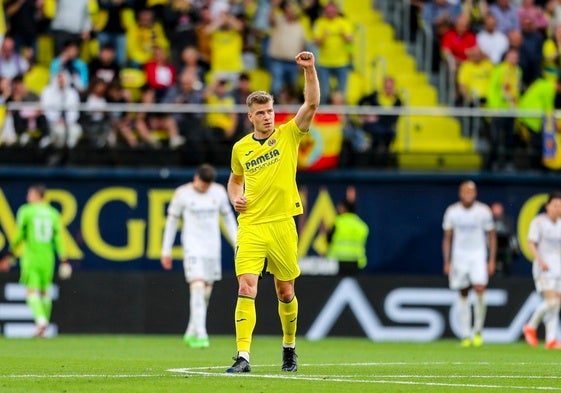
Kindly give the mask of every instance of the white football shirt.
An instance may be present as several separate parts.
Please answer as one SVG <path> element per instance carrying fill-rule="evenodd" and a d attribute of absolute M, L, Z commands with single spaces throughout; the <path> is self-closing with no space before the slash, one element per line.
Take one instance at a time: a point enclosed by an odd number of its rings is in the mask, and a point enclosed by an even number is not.
<path fill-rule="evenodd" d="M 222 217 L 229 242 L 234 245 L 237 237 L 237 223 L 227 195 L 225 187 L 214 182 L 205 193 L 198 192 L 191 182 L 178 188 L 175 193 L 168 208 L 168 224 L 170 220 L 182 218 L 183 222 L 181 240 L 185 255 L 198 257 L 221 258 L 220 216 Z M 162 247 L 162 255 L 170 256 L 175 236 L 176 228 L 170 229 L 167 224 Z"/>
<path fill-rule="evenodd" d="M 554 223 L 545 213 L 541 213 L 532 220 L 529 227 L 528 240 L 537 244 L 537 249 L 543 260 L 548 264 L 549 270 L 544 272 L 547 277 L 561 277 L 561 219 L 557 219 Z M 541 270 L 538 263 L 534 259 L 533 269 L 539 271 Z"/>
<path fill-rule="evenodd" d="M 466 208 L 459 201 L 448 207 L 444 215 L 443 224 L 443 230 L 453 230 L 451 257 L 451 263 L 464 263 L 468 264 L 481 260 L 485 261 L 487 257 L 487 240 L 486 233 L 494 229 L 494 224 L 491 211 L 486 204 L 476 201 L 471 207 Z"/>

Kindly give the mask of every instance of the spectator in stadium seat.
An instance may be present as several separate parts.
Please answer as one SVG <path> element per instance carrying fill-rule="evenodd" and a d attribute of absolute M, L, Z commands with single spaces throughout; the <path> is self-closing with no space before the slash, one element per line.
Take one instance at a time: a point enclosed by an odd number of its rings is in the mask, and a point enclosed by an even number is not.
<path fill-rule="evenodd" d="M 231 95 L 234 99 L 234 103 L 237 105 L 245 105 L 247 97 L 251 94 L 252 90 L 251 83 L 251 79 L 249 74 L 245 72 L 240 74 L 238 81 L 236 85 L 232 90 Z M 246 113 L 238 113 L 238 117 L 235 135 L 236 140 L 250 132 L 252 125 L 248 118 Z"/>
<path fill-rule="evenodd" d="M 89 110 L 82 113 L 80 121 L 84 130 L 84 137 L 90 146 L 98 148 L 105 148 L 115 144 L 111 132 L 111 128 L 109 114 L 105 111 L 107 108 L 107 101 L 105 97 L 107 88 L 107 84 L 103 79 L 93 78 L 88 89 L 88 93 L 86 98 L 85 105 Z"/>
<path fill-rule="evenodd" d="M 154 15 L 152 10 L 148 9 L 142 9 L 137 14 L 137 22 L 128 27 L 126 34 L 127 54 L 129 66 L 142 69 L 145 63 L 149 61 L 153 55 L 153 47 L 158 46 L 168 51 L 169 46 L 169 42 L 160 23 L 154 21 Z"/>
<path fill-rule="evenodd" d="M 132 8 L 134 5 L 134 0 L 99 0 L 100 13 L 106 14 L 106 22 L 97 33 L 97 37 L 100 47 L 104 47 L 108 45 L 112 46 L 115 50 L 116 56 L 116 61 L 119 67 L 125 67 L 127 58 L 126 29 L 127 31 L 127 15 L 133 20 L 133 12 Z"/>
<path fill-rule="evenodd" d="M 105 43 L 100 49 L 98 56 L 90 61 L 88 65 L 89 71 L 89 75 L 92 79 L 97 78 L 104 80 L 106 83 L 110 83 L 119 77 L 121 69 L 116 59 L 116 50 L 112 43 Z"/>
<path fill-rule="evenodd" d="M 396 126 L 398 119 L 398 115 L 365 115 L 360 117 L 360 121 L 363 129 L 371 138 L 371 148 L 374 154 L 378 154 L 387 160 L 390 146 L 396 135 Z M 358 104 L 363 106 L 367 106 L 389 108 L 398 108 L 402 106 L 402 102 L 395 87 L 395 82 L 394 78 L 388 76 L 384 78 L 383 87 L 381 91 L 375 92 L 361 98 Z"/>
<path fill-rule="evenodd" d="M 299 18 L 300 11 L 297 3 L 293 1 L 281 0 L 275 0 L 272 5 L 269 16 L 271 28 L 268 46 L 268 53 L 272 83 L 271 92 L 275 97 L 279 94 L 284 85 L 296 86 L 300 73 L 298 66 L 294 61 L 295 56 L 306 48 L 306 33 L 302 24 Z"/>
<path fill-rule="evenodd" d="M 476 39 L 477 44 L 481 50 L 489 59 L 495 65 L 500 63 L 504 54 L 509 46 L 508 38 L 506 34 L 496 29 L 496 20 L 494 16 L 490 14 L 485 16 L 484 24 L 484 28 L 477 34 Z"/>
<path fill-rule="evenodd" d="M 469 30 L 469 18 L 466 13 L 462 13 L 457 18 L 454 24 L 454 28 L 447 31 L 441 38 L 441 48 L 443 57 L 452 56 L 455 62 L 455 66 L 453 71 L 456 71 L 460 63 L 467 59 L 466 51 L 476 45 L 476 37 L 474 33 Z"/>
<path fill-rule="evenodd" d="M 487 98 L 491 74 L 495 66 L 489 59 L 488 60 L 478 46 L 474 46 L 466 51 L 467 55 L 467 60 L 461 63 L 458 71 L 457 82 L 462 103 L 471 106 L 473 105 L 477 107 L 483 105 L 487 102 Z"/>
<path fill-rule="evenodd" d="M 488 4 L 486 0 L 465 0 L 462 2 L 463 8 L 462 6 L 463 11 L 469 15 L 469 20 L 470 30 L 476 33 L 482 30 L 485 22 L 485 18 L 488 14 Z"/>
<path fill-rule="evenodd" d="M 48 128 L 45 117 L 40 109 L 30 108 L 12 110 L 6 115 L 12 117 L 14 129 L 20 145 L 35 144 L 44 136 L 48 134 Z M 28 91 L 20 74 L 12 79 L 12 93 L 8 101 L 20 103 L 25 102 L 30 102 L 39 103 L 39 97 L 34 93 Z"/>
<path fill-rule="evenodd" d="M 211 139 L 209 147 L 219 149 L 224 148 L 224 151 L 216 150 L 212 156 L 218 158 L 222 158 L 225 152 L 230 151 L 235 141 L 235 134 L 237 127 L 238 115 L 233 112 L 213 112 L 207 113 L 206 121 L 210 131 L 210 135 Z M 230 94 L 229 82 L 223 79 L 217 79 L 209 89 L 206 99 L 207 105 L 219 105 L 227 108 L 234 106 L 235 102 L 233 98 Z"/>
<path fill-rule="evenodd" d="M 163 22 L 167 37 L 170 39 L 171 51 L 171 60 L 175 63 L 179 58 L 184 48 L 189 47 L 196 47 L 197 43 L 196 25 L 199 19 L 199 9 L 191 1 L 179 0 L 172 0 L 164 6 L 163 15 Z"/>
<path fill-rule="evenodd" d="M 197 48 L 199 52 L 200 57 L 200 61 L 205 69 L 210 70 L 211 49 L 210 39 L 211 31 L 209 27 L 213 22 L 212 14 L 208 5 L 203 5 L 200 9 L 200 18 L 197 24 L 195 29 L 197 37 Z"/>
<path fill-rule="evenodd" d="M 92 32 L 92 22 L 89 7 L 89 0 L 58 0 L 56 3 L 56 8 L 54 16 L 51 22 L 51 28 L 54 39 L 54 44 L 55 54 L 59 54 L 66 47 L 66 43 L 70 41 L 76 42 L 78 46 L 83 41 L 89 40 Z M 87 82 L 83 88 L 87 88 Z"/>
<path fill-rule="evenodd" d="M 502 32 L 506 34 L 513 30 L 520 30 L 520 23 L 518 15 L 518 7 L 512 4 L 510 0 L 498 0 L 493 4 L 489 8 L 489 13 L 494 16 L 497 22 L 497 29 Z"/>
<path fill-rule="evenodd" d="M 223 11 L 211 24 L 206 27 L 206 31 L 210 36 L 210 71 L 215 79 L 219 78 L 228 80 L 231 83 L 235 83 L 240 74 L 244 69 L 242 52 L 243 50 L 243 40 L 242 31 L 244 27 L 243 21 L 236 16 Z"/>
<path fill-rule="evenodd" d="M 330 80 L 333 75 L 337 79 L 337 90 L 347 94 L 347 85 L 348 75 L 351 65 L 351 51 L 350 46 L 353 41 L 353 27 L 351 21 L 340 13 L 337 4 L 331 1 L 324 6 L 322 15 L 315 22 L 313 26 L 313 39 L 319 50 L 317 71 L 320 84 L 321 103 L 324 104 L 328 102 L 331 92 L 331 85 Z"/>
<path fill-rule="evenodd" d="M 525 89 L 527 87 L 542 74 L 543 48 L 544 38 L 542 34 L 537 31 L 533 21 L 531 18 L 524 16 L 521 21 L 522 42 L 520 48 L 520 59 L 519 64 L 522 69 L 523 75 L 523 85 Z"/>
<path fill-rule="evenodd" d="M 49 134 L 41 139 L 40 143 L 40 147 L 45 147 L 51 145 L 58 148 L 67 147 L 72 148 L 76 146 L 82 135 L 82 129 L 78 121 L 80 115 L 78 108 L 80 101 L 80 97 L 78 92 L 72 85 L 70 75 L 65 71 L 59 71 L 52 80 L 50 84 L 43 90 L 40 99 L 49 127 Z"/>
<path fill-rule="evenodd" d="M 180 135 L 178 126 L 173 116 L 167 113 L 153 112 L 137 112 L 135 119 L 135 127 L 141 136 L 151 136 L 143 140 L 150 146 L 154 148 L 161 148 L 161 143 L 153 132 L 163 132 L 165 137 L 169 139 L 169 145 L 172 149 L 176 149 L 185 144 L 185 138 Z M 156 104 L 155 93 L 155 89 L 147 85 L 142 88 L 142 94 L 141 103 L 146 104 Z"/>
<path fill-rule="evenodd" d="M 205 75 L 208 70 L 208 65 L 201 59 L 201 55 L 196 46 L 186 46 L 181 52 L 179 62 L 176 66 L 180 74 L 184 72 L 189 72 L 197 76 L 199 82 L 204 85 L 204 81 Z"/>
<path fill-rule="evenodd" d="M 0 50 L 0 77 L 5 77 L 12 79 L 16 76 L 25 74 L 29 70 L 30 66 L 29 62 L 25 58 L 15 51 L 15 43 L 13 38 L 7 35 L 2 42 Z"/>
<path fill-rule="evenodd" d="M 549 22 L 544 13 L 543 7 L 536 6 L 534 0 L 523 0 L 518 10 L 518 15 L 521 26 L 524 19 L 528 18 L 532 20 L 533 24 L 538 31 L 543 35 L 547 34 L 547 30 L 549 26 Z"/>
<path fill-rule="evenodd" d="M 80 93 L 85 92 L 89 84 L 89 72 L 88 67 L 82 60 L 78 58 L 79 52 L 79 44 L 75 41 L 67 41 L 65 44 L 63 49 L 57 57 L 50 63 L 50 76 L 51 80 L 64 71 L 67 72 L 70 77 L 70 84 Z"/>
<path fill-rule="evenodd" d="M 189 159 L 194 163 L 200 163 L 206 161 L 206 145 L 208 142 L 208 133 L 205 120 L 205 114 L 201 112 L 178 113 L 174 113 L 174 118 L 180 130 L 180 134 L 186 138 L 189 151 Z M 178 82 L 174 86 L 170 88 L 163 100 L 164 103 L 175 104 L 203 105 L 205 100 L 203 85 L 194 71 L 190 70 L 185 70 L 179 75 Z"/>
<path fill-rule="evenodd" d="M 145 64 L 144 69 L 145 71 L 147 84 L 155 89 L 155 96 L 156 102 L 160 102 L 166 94 L 168 90 L 171 86 L 175 85 L 177 76 L 176 68 L 168 60 L 168 56 L 164 49 L 155 45 L 153 48 L 153 58 Z"/>
<path fill-rule="evenodd" d="M 561 71 L 561 25 L 557 25 L 553 31 L 551 37 L 547 38 L 544 42 L 542 50 L 543 56 L 543 64 L 544 70 L 550 70 Z"/>
<path fill-rule="evenodd" d="M 15 48 L 16 52 L 21 53 L 24 48 L 35 54 L 37 50 L 37 40 L 38 34 L 48 30 L 49 21 L 44 14 L 43 5 L 42 1 L 32 0 L 9 0 L 4 2 L 6 16 L 9 27 L 9 33 L 13 38 L 15 42 Z"/>
<path fill-rule="evenodd" d="M 555 98 L 557 91 L 559 91 L 560 83 L 558 79 L 544 75 L 533 82 L 520 97 L 519 105 L 519 109 L 524 110 L 532 110 L 541 111 L 546 116 L 550 117 L 554 110 Z M 551 120 L 543 117 L 520 117 L 518 121 L 520 135 L 527 145 L 528 149 L 528 155 L 531 161 L 531 165 L 534 169 L 538 169 L 542 168 L 543 135 L 542 133 L 544 125 L 542 122 Z M 557 71 L 554 75 L 557 76 Z"/>
<path fill-rule="evenodd" d="M 116 137 L 116 143 L 119 144 L 123 138 L 125 142 L 130 148 L 135 148 L 139 146 L 139 142 L 136 134 L 133 129 L 133 114 L 122 111 L 109 111 L 110 123 L 113 133 Z M 116 79 L 108 85 L 107 90 L 106 99 L 108 104 L 126 104 L 130 102 L 130 98 L 128 94 L 126 94 L 118 79 Z M 141 134 L 141 130 L 139 130 L 138 135 L 142 140 L 152 142 L 151 137 L 149 133 Z"/>
<path fill-rule="evenodd" d="M 493 109 L 514 109 L 517 107 L 520 95 L 522 82 L 522 71 L 518 64 L 519 58 L 519 53 L 516 48 L 509 48 L 502 63 L 495 67 L 491 75 L 488 94 L 488 108 Z M 498 169 L 509 167 L 515 142 L 514 137 L 514 119 L 510 117 L 496 117 L 492 119 L 491 130 L 491 149 L 488 163 L 487 164 L 488 169 L 496 167 Z"/>

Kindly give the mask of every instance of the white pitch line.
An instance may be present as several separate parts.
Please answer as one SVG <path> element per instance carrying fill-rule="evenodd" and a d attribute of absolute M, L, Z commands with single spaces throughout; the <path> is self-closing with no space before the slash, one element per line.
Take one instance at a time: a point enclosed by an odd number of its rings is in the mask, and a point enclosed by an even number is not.
<path fill-rule="evenodd" d="M 353 379 L 353 376 L 347 375 L 319 375 L 309 376 L 293 374 L 294 375 L 266 374 L 258 374 L 244 373 L 239 377 L 246 378 L 278 379 L 312 381 L 353 383 L 376 384 L 411 385 L 428 386 L 457 387 L 497 389 L 530 390 L 541 391 L 561 391 L 561 387 L 551 386 L 535 386 L 499 385 L 468 383 L 454 383 L 411 381 L 400 381 L 393 379 L 379 379 L 382 378 L 436 378 L 514 378 L 541 379 L 534 375 L 526 377 L 520 376 L 475 376 L 471 375 L 467 376 L 462 375 L 442 376 L 395 375 L 374 375 L 372 379 Z M 225 370 L 228 366 L 212 366 L 208 367 L 180 368 L 166 370 L 175 373 L 179 373 L 204 377 L 235 377 L 239 374 L 220 373 L 204 371 L 205 370 L 218 369 Z M 254 367 L 276 367 L 279 365 L 256 365 Z M 357 363 L 351 363 L 347 364 L 336 364 L 339 366 L 346 366 L 357 365 Z M 551 376 L 542 378 L 543 379 L 559 379 L 560 377 Z M 318 366 L 318 364 L 307 364 L 302 366 Z M 327 364 L 321 364 L 321 366 L 330 366 Z M 410 365 L 414 363 L 406 363 Z"/>
<path fill-rule="evenodd" d="M 5 378 L 10 378 L 14 379 L 21 378 L 47 378 L 51 379 L 66 378 L 138 378 L 161 377 L 169 377 L 169 374 L 118 374 L 114 375 L 108 374 L 11 374 L 9 375 L 0 375 L 0 379 Z"/>

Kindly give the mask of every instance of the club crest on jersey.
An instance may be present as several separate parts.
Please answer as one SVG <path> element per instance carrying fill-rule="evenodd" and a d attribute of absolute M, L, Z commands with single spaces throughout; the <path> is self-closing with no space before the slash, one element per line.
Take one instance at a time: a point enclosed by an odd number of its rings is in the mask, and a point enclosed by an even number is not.
<path fill-rule="evenodd" d="M 267 143 L 268 145 L 270 147 L 274 146 L 277 142 L 278 141 L 274 138 L 273 138 L 269 140 L 268 141 Z"/>

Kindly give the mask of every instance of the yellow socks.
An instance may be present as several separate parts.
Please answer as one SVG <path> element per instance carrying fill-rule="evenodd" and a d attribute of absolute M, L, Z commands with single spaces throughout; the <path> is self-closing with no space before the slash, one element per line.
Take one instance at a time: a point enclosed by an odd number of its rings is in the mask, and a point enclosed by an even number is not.
<path fill-rule="evenodd" d="M 255 299 L 252 298 L 239 296 L 237 302 L 235 312 L 236 344 L 238 352 L 250 352 L 250 349 L 253 331 L 255 327 L 256 321 Z"/>
<path fill-rule="evenodd" d="M 295 339 L 297 327 L 298 303 L 296 296 L 289 302 L 278 301 L 278 311 L 281 322 L 283 333 L 283 346 L 288 347 L 294 347 L 295 343 Z"/>

